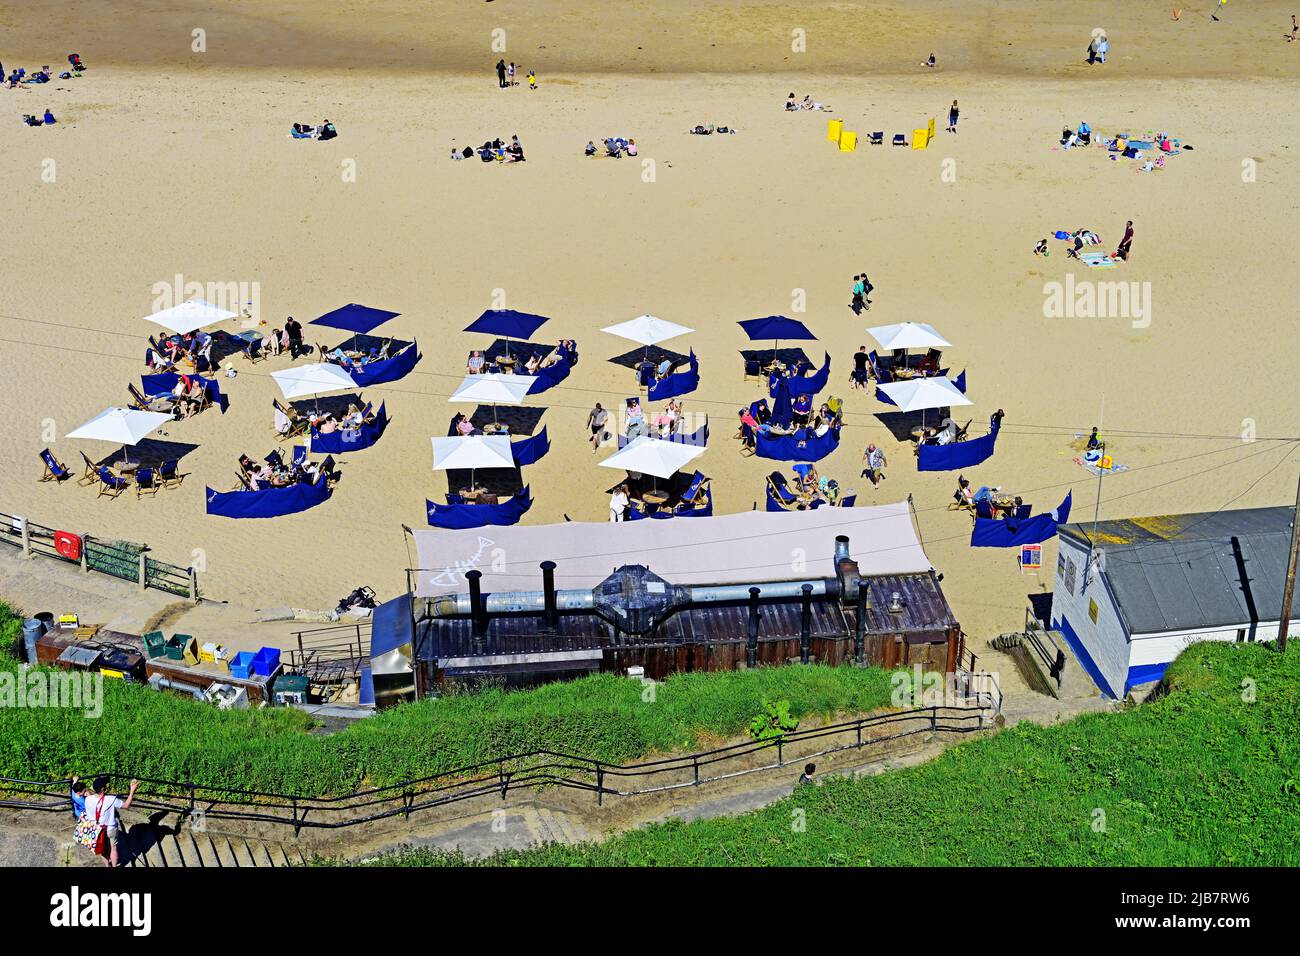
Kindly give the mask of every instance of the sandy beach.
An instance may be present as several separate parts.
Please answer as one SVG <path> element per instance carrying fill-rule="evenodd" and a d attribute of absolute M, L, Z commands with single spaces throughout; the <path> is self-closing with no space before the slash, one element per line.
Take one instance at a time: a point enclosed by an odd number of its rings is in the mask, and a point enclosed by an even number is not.
<path fill-rule="evenodd" d="M 967 475 L 1049 510 L 1073 489 L 1076 521 L 1092 517 L 1098 481 L 1074 463 L 1078 434 L 1099 423 L 1127 472 L 1104 479 L 1101 518 L 1289 503 L 1297 468 L 1300 422 L 1295 395 L 1297 281 L 1286 237 L 1295 222 L 1300 44 L 1284 41 L 1292 9 L 1283 3 L 1230 3 L 1217 24 L 1203 2 L 1171 21 L 1168 5 L 1120 3 L 866 3 L 658 3 L 318 4 L 280 0 L 257 5 L 164 3 L 121 17 L 103 3 L 34 4 L 2 15 L 4 69 L 61 63 L 75 49 L 91 67 L 82 78 L 0 93 L 0 193 L 9 255 L 0 274 L 0 511 L 75 531 L 147 542 L 164 561 L 202 560 L 205 594 L 245 606 L 325 607 L 363 583 L 387 599 L 403 588 L 409 560 L 401 525 L 424 527 L 424 499 L 444 500 L 447 476 L 431 471 L 430 436 L 445 436 L 468 351 L 488 342 L 460 330 L 504 295 L 506 306 L 552 317 L 536 341 L 577 340 L 582 360 L 562 386 L 534 398 L 553 450 L 523 474 L 537 502 L 524 521 L 602 520 L 615 478 L 585 440 L 587 409 L 635 394 L 632 372 L 607 360 L 634 347 L 598 329 L 648 312 L 697 330 L 666 345 L 699 355 L 703 385 L 682 400 L 693 426 L 709 416 L 712 438 L 702 459 L 720 514 L 762 508 L 764 475 L 785 464 L 740 456 L 736 412 L 763 391 L 742 377 L 740 320 L 776 313 L 802 319 L 819 337 L 804 349 L 817 365 L 830 352 L 832 393 L 846 401 L 842 446 L 818 466 L 869 504 L 912 497 L 923 541 L 964 630 L 981 642 L 1022 622 L 1026 594 L 1050 588 L 1053 542 L 1038 576 L 1020 574 L 1014 552 L 969 548 L 970 517 L 947 510 L 956 473 L 916 473 L 912 452 L 875 417 L 887 408 L 847 381 L 866 327 L 912 320 L 932 323 L 953 343 L 944 360 L 968 375 L 975 435 L 998 407 L 1007 413 L 996 456 Z M 221 380 L 231 408 L 165 427 L 165 440 L 191 444 L 183 487 L 148 498 L 96 499 L 93 488 L 36 483 L 45 446 L 80 472 L 79 450 L 104 458 L 115 448 L 62 437 L 108 405 L 124 404 L 143 367 L 154 283 L 185 281 L 258 283 L 263 330 L 357 302 L 401 312 L 385 331 L 419 341 L 424 359 L 406 379 L 364 391 L 394 419 L 377 447 L 341 459 L 342 480 L 328 504 L 267 522 L 205 516 L 203 488 L 232 489 L 237 456 L 271 451 L 275 358 Z M 1044 285 L 1074 279 L 1149 283 L 1149 315 L 1126 318 L 1046 317 Z M 1084 119 L 1100 134 L 1166 132 L 1195 147 L 1148 174 L 1095 148 L 1061 151 L 1058 137 Z M 1131 261 L 1104 273 L 1032 248 L 1057 230 L 1094 229 L 1112 251 L 1130 218 L 1137 229 Z M 825 137 L 831 116 L 860 131 L 908 132 L 935 117 L 940 131 L 926 151 L 866 145 L 842 154 Z M 527 163 L 450 162 L 449 148 L 519 134 Z M 539 90 L 499 90 L 491 67 L 501 55 L 539 73 Z M 636 138 L 639 157 L 585 159 L 581 147 L 611 134 Z M 858 477 L 866 443 L 882 444 L 890 464 L 879 490 Z M 332 142 L 292 141 L 289 125 L 330 118 L 341 134 Z M 850 277 L 865 269 L 876 287 L 869 314 L 848 309 Z M 1081 53 L 1098 25 L 1112 40 L 1108 63 L 1089 68 Z M 830 104 L 832 112 L 784 112 L 789 91 Z M 50 107 L 59 125 L 28 129 L 18 117 Z M 688 136 L 693 125 L 735 126 L 736 136 Z M 959 133 L 942 132 L 951 100 L 961 102 Z M 207 53 L 190 53 L 192 28 L 206 29 Z M 807 53 L 790 51 L 792 29 L 807 30 Z M 494 28 L 508 31 L 504 55 L 489 48 Z"/>

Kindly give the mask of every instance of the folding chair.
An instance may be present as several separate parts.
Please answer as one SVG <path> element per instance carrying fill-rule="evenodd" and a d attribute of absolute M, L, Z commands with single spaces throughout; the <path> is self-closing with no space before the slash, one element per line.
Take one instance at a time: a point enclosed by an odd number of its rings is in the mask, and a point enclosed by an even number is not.
<path fill-rule="evenodd" d="M 157 471 L 151 467 L 144 467 L 137 470 L 135 477 L 137 499 L 147 494 L 156 496 L 161 484 Z"/>
<path fill-rule="evenodd" d="M 869 134 L 869 145 L 882 145 L 884 133 L 883 131 L 874 131 Z"/>
<path fill-rule="evenodd" d="M 899 134 L 893 135 L 892 144 L 894 146 L 907 146 L 908 142 L 905 134 Z"/>
<path fill-rule="evenodd" d="M 254 340 L 245 344 L 242 349 L 243 356 L 250 364 L 254 364 L 259 361 L 265 360 L 267 356 L 263 352 L 261 340 Z"/>
<path fill-rule="evenodd" d="M 798 496 L 789 489 L 785 476 L 781 473 L 773 471 L 767 478 L 767 486 L 774 500 L 787 509 L 793 507 L 799 500 Z"/>
<path fill-rule="evenodd" d="M 854 507 L 856 500 L 856 492 L 852 489 L 848 489 L 841 498 L 839 502 L 839 507 L 849 508 Z"/>
<path fill-rule="evenodd" d="M 274 450 L 263 459 L 277 469 L 283 469 L 285 466 L 282 458 L 278 450 Z"/>
<path fill-rule="evenodd" d="M 295 445 L 292 450 L 291 465 L 296 467 L 304 465 L 307 459 L 307 446 L 303 445 Z"/>
<path fill-rule="evenodd" d="M 78 485 L 87 485 L 94 484 L 98 479 L 98 474 L 99 466 L 92 462 L 84 452 L 79 452 L 83 459 L 85 470 L 81 478 L 77 481 Z"/>
<path fill-rule="evenodd" d="M 744 373 L 743 378 L 747 380 L 751 378 L 761 381 L 763 377 L 760 359 L 755 358 L 744 358 Z"/>
<path fill-rule="evenodd" d="M 974 518 L 994 519 L 994 517 L 990 503 L 987 499 L 979 499 L 975 501 L 974 510 Z"/>
<path fill-rule="evenodd" d="M 106 466 L 101 466 L 96 474 L 100 484 L 97 497 L 106 496 L 112 498 L 118 497 L 130 484 L 130 479 L 113 475 Z"/>
<path fill-rule="evenodd" d="M 183 481 L 184 475 L 178 472 L 178 459 L 173 459 L 162 462 L 159 467 L 158 474 L 158 478 L 162 487 L 179 487 Z"/>
<path fill-rule="evenodd" d="M 64 464 L 54 457 L 51 451 L 47 448 L 38 454 L 44 464 L 44 473 L 39 480 L 43 482 L 52 481 L 60 482 L 70 477 L 71 473 Z"/>
<path fill-rule="evenodd" d="M 955 438 L 956 441 L 963 441 L 967 439 L 968 430 L 974 419 L 970 419 L 966 424 L 958 428 Z"/>
<path fill-rule="evenodd" d="M 335 473 L 335 461 L 332 455 L 328 455 L 321 464 L 318 474 L 318 482 L 322 477 L 332 486 L 337 480 Z"/>
<path fill-rule="evenodd" d="M 679 497 L 681 502 L 692 505 L 696 502 L 697 497 L 704 493 L 708 480 L 701 472 L 696 470 L 691 478 L 689 483 L 686 488 Z"/>
<path fill-rule="evenodd" d="M 741 423 L 740 436 L 742 442 L 742 446 L 741 450 L 742 454 L 751 456 L 756 454 L 756 435 L 754 429 L 746 423 Z"/>

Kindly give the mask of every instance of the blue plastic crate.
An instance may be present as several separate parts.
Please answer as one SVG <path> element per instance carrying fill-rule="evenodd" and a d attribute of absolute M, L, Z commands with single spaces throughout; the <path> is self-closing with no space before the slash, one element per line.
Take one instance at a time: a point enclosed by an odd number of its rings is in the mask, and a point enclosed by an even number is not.
<path fill-rule="evenodd" d="M 255 674 L 262 677 L 271 677 L 280 667 L 281 652 L 278 648 L 262 647 L 252 659 L 252 669 Z"/>
<path fill-rule="evenodd" d="M 255 653 L 247 651 L 240 651 L 229 662 L 229 668 L 232 676 L 241 679 L 248 679 L 252 677 Z"/>

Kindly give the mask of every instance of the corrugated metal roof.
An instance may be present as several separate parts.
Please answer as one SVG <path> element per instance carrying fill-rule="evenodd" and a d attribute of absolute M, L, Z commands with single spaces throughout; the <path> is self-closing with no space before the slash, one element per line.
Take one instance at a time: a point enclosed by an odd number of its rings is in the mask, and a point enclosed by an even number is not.
<path fill-rule="evenodd" d="M 1060 533 L 1088 547 L 1091 541 L 1104 553 L 1103 572 L 1131 634 L 1143 634 L 1278 621 L 1295 508 L 1277 507 L 1134 518 L 1098 523 L 1096 533 L 1088 522 L 1061 526 Z"/>

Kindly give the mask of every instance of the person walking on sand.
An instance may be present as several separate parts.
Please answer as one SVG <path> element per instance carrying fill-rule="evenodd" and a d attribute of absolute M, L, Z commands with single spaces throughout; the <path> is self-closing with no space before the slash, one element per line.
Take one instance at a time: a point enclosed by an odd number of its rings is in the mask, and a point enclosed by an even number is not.
<path fill-rule="evenodd" d="M 1297 15 L 1291 15 L 1292 27 L 1290 34 L 1287 38 L 1289 42 L 1293 42 L 1297 39 L 1297 35 L 1300 34 L 1300 23 L 1297 22 Z M 2 68 L 0 68 L 0 75 L 4 74 Z"/>
<path fill-rule="evenodd" d="M 589 412 L 587 424 L 591 431 L 590 441 L 593 446 L 593 451 L 598 450 L 608 419 L 608 412 L 598 401 Z"/>
<path fill-rule="evenodd" d="M 128 794 L 124 799 L 108 793 L 109 779 L 108 775 L 101 775 L 92 782 L 92 795 L 86 800 L 84 816 L 90 816 L 102 829 L 105 836 L 105 849 L 109 867 L 117 868 L 120 864 L 120 851 L 123 838 L 121 823 L 118 817 L 119 812 L 130 808 L 139 785 L 139 781 L 134 779 L 130 782 Z"/>
<path fill-rule="evenodd" d="M 499 84 L 499 88 L 506 89 L 506 64 L 503 58 L 501 59 L 496 66 L 496 70 Z"/>
<path fill-rule="evenodd" d="M 1128 220 L 1124 235 L 1115 253 L 1115 257 L 1124 261 L 1128 260 L 1134 235 L 1133 220 Z"/>
<path fill-rule="evenodd" d="M 954 99 L 949 111 L 949 118 L 947 131 L 956 134 L 959 115 L 958 101 Z"/>
<path fill-rule="evenodd" d="M 629 500 L 626 485 L 619 485 L 612 492 L 610 502 L 610 523 L 624 522 L 625 518 L 625 513 L 629 505 Z"/>
<path fill-rule="evenodd" d="M 291 358 L 296 359 L 304 352 L 303 345 L 303 332 L 301 324 L 293 317 L 289 316 L 286 321 L 285 328 L 285 333 L 288 339 Z"/>
<path fill-rule="evenodd" d="M 874 288 L 867 275 L 864 270 L 861 275 L 861 279 L 863 287 L 863 298 L 864 310 L 869 310 L 871 306 L 870 296 Z"/>
<path fill-rule="evenodd" d="M 880 481 L 885 478 L 883 470 L 888 464 L 882 450 L 873 443 L 869 443 L 863 457 L 864 466 L 861 475 L 872 482 L 873 487 L 878 488 Z"/>
<path fill-rule="evenodd" d="M 516 65 L 513 61 L 509 63 L 508 70 L 508 86 L 512 87 L 517 85 L 515 77 L 516 77 Z"/>
<path fill-rule="evenodd" d="M 855 274 L 853 278 L 851 308 L 856 315 L 860 315 L 864 309 L 864 289 L 863 276 Z"/>
<path fill-rule="evenodd" d="M 526 77 L 530 91 L 537 91 L 537 78 L 534 70 L 529 70 Z"/>

